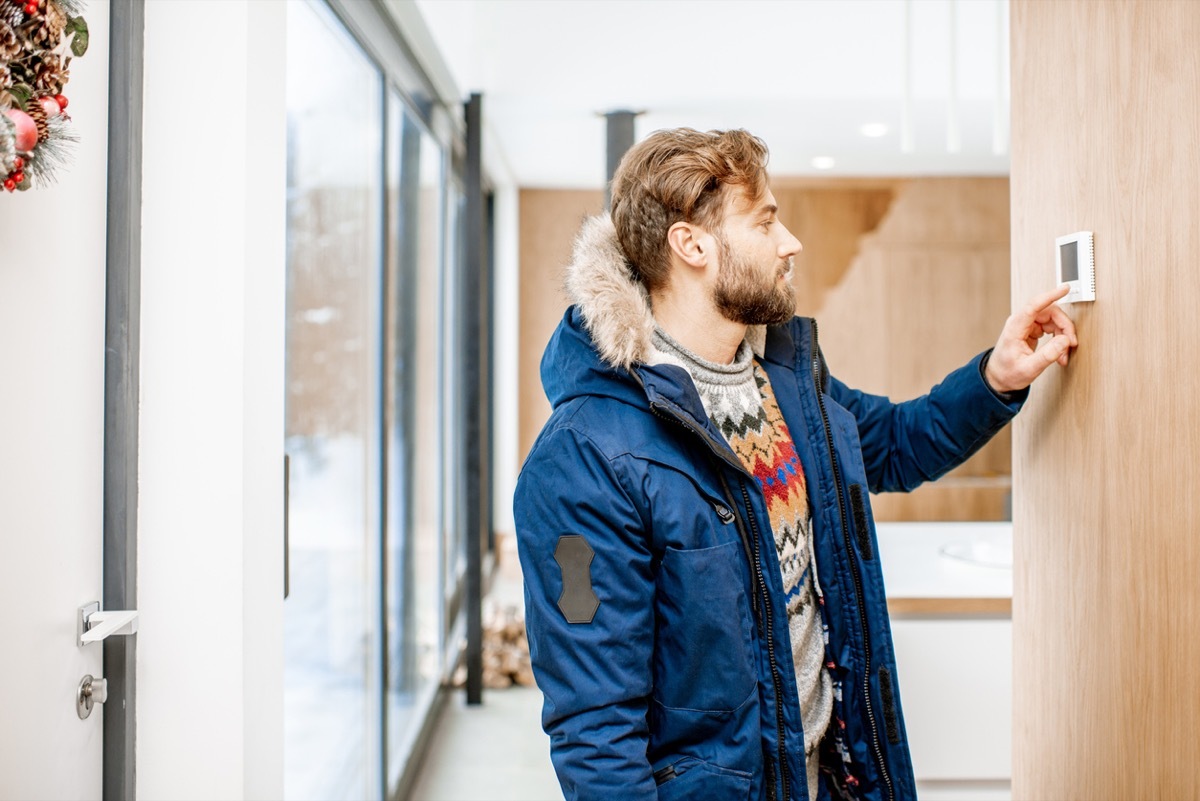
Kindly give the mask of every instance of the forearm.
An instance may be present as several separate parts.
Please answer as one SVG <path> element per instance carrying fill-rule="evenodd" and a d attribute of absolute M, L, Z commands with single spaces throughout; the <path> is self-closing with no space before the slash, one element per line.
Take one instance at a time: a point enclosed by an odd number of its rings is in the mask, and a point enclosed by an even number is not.
<path fill-rule="evenodd" d="M 588 711 L 549 729 L 551 744 L 551 758 L 566 801 L 657 801 L 656 785 L 646 753 L 647 733 L 644 703 L 633 702 Z"/>
<path fill-rule="evenodd" d="M 973 455 L 1017 413 L 1027 396 L 1027 391 L 1011 393 L 1006 397 L 990 388 L 981 371 L 986 352 L 951 373 L 927 394 L 919 398 L 899 403 L 851 390 L 835 381 L 835 398 L 853 412 L 858 421 L 864 461 L 873 491 L 909 491 L 927 481 L 935 480 Z"/>

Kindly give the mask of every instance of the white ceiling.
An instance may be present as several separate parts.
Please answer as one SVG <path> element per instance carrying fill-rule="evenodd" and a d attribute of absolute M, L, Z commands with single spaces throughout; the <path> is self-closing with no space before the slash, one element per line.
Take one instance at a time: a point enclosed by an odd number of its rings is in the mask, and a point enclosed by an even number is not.
<path fill-rule="evenodd" d="M 700 129 L 743 127 L 765 139 L 771 150 L 771 175 L 991 175 L 1008 173 L 1008 0 L 416 0 L 416 5 L 460 92 L 482 91 L 486 124 L 514 179 L 520 186 L 592 188 L 605 183 L 605 111 L 621 109 L 644 111 L 636 126 L 638 138 L 656 129 L 684 125 Z M 904 106 L 906 37 L 909 41 L 913 150 L 902 152 L 900 131 Z M 948 152 L 950 117 L 956 116 L 962 143 L 959 152 Z M 865 123 L 886 123 L 889 132 L 881 138 L 868 138 L 859 131 Z M 818 156 L 833 157 L 834 169 L 815 170 L 811 161 Z M 957 82 L 957 115 L 950 115 L 951 84 Z M 912 36 L 905 37 L 907 7 Z"/>

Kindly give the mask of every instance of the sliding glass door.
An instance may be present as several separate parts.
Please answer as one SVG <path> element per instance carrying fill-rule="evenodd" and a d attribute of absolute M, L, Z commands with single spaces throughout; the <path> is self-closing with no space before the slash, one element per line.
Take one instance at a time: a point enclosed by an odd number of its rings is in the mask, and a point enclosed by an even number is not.
<path fill-rule="evenodd" d="M 444 274 L 453 271 L 442 247 L 442 208 L 447 167 L 442 147 L 405 104 L 394 88 L 388 95 L 389 285 L 387 311 L 390 329 L 387 390 L 389 490 L 385 529 L 386 641 L 386 755 L 389 788 L 399 780 L 446 668 L 442 658 L 441 636 L 444 607 L 440 602 L 440 545 L 447 495 L 442 475 L 453 463 L 441 448 L 440 435 L 446 429 L 445 402 L 441 378 L 446 372 L 446 348 L 441 334 L 444 318 L 442 303 Z"/>
<path fill-rule="evenodd" d="M 315 0 L 288 4 L 288 262 L 286 448 L 289 464 L 289 596 L 285 602 L 285 793 L 288 799 L 378 799 L 392 795 L 403 780 L 447 670 L 447 635 L 461 573 L 461 490 L 464 465 L 453 420 L 458 401 L 453 292 L 461 261 L 457 221 L 461 195 L 451 169 L 451 128 L 431 126 L 431 104 L 417 102 L 401 75 L 353 35 L 329 6 Z"/>
<path fill-rule="evenodd" d="M 381 783 L 376 758 L 379 733 L 377 662 L 379 633 L 378 531 L 380 502 L 380 335 L 382 151 L 381 75 L 328 12 L 316 5 L 295 4 L 289 9 L 288 154 L 288 261 L 286 446 L 290 465 L 289 549 L 289 595 L 285 604 L 285 791 L 291 799 L 361 799 L 376 797 Z"/>

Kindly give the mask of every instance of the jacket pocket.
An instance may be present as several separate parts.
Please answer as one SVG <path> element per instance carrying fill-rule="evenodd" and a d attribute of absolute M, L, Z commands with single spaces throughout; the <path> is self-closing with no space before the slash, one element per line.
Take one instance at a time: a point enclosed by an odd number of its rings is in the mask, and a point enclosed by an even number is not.
<path fill-rule="evenodd" d="M 688 756 L 655 772 L 655 778 L 658 783 L 658 801 L 745 801 L 749 799 L 751 787 L 751 774 L 724 768 Z"/>
<path fill-rule="evenodd" d="M 658 575 L 655 661 L 654 672 L 656 702 L 668 708 L 712 712 L 730 712 L 740 707 L 757 685 L 753 644 L 753 625 L 743 579 L 745 568 L 741 544 L 735 541 L 707 548 L 683 550 L 665 548 Z"/>

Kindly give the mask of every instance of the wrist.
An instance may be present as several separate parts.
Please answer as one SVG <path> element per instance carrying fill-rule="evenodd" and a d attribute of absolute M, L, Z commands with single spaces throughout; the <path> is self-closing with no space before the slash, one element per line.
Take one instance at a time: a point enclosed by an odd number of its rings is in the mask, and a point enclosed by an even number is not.
<path fill-rule="evenodd" d="M 1006 402 L 1013 400 L 1015 395 L 1020 392 L 1020 388 L 1007 387 L 991 359 L 993 353 L 990 349 L 984 354 L 981 364 L 981 375 L 987 388 L 1000 399 Z"/>

